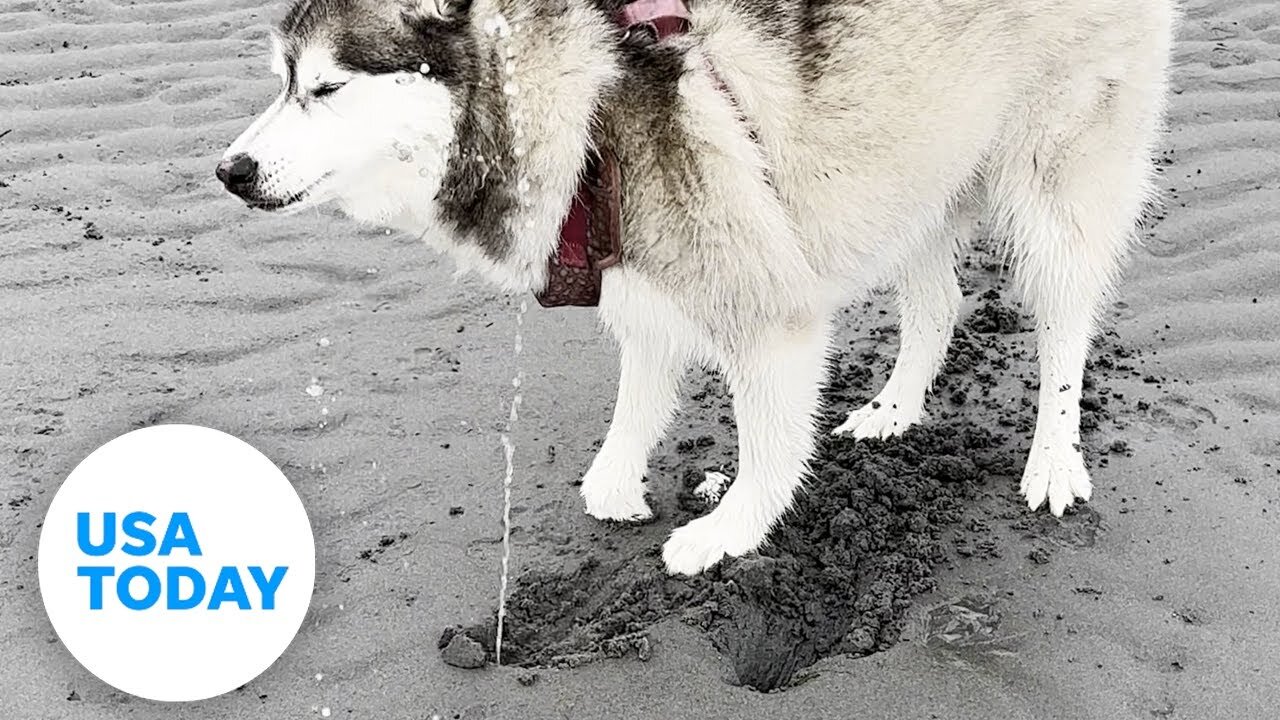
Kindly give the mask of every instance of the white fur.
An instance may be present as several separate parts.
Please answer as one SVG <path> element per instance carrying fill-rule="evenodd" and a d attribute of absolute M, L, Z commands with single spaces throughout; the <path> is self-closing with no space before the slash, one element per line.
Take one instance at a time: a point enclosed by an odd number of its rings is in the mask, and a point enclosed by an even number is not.
<path fill-rule="evenodd" d="M 285 210 L 296 213 L 334 200 L 347 212 L 371 223 L 390 223 L 403 211 L 402 199 L 389 197 L 379 188 L 398 187 L 401 193 L 430 197 L 437 193 L 447 157 L 445 153 L 452 140 L 452 103 L 445 88 L 415 73 L 374 76 L 352 73 L 337 66 L 327 48 L 310 46 L 302 49 L 297 62 L 297 86 L 292 94 L 286 87 L 268 110 L 231 144 L 224 156 L 247 153 L 259 163 L 264 195 L 284 198 L 303 195 Z M 284 80 L 285 67 L 280 40 L 273 38 L 272 69 Z M 315 88 L 328 83 L 343 85 L 341 90 L 323 99 L 308 97 Z"/>

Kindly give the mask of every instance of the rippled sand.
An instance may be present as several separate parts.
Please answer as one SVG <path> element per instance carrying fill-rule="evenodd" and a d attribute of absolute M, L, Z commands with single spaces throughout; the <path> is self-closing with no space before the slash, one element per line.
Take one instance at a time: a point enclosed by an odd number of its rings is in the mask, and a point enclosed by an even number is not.
<path fill-rule="evenodd" d="M 1112 327 L 1141 357 L 1141 377 L 1107 380 L 1134 404 L 1120 418 L 1132 455 L 1094 470 L 1102 532 L 1091 547 L 1062 542 L 1046 565 L 1027 558 L 1050 535 L 1023 538 L 1017 506 L 992 531 L 995 552 L 956 561 L 930 603 L 973 592 L 999 598 L 1006 652 L 945 656 L 913 640 L 867 660 L 824 660 L 813 680 L 782 695 L 762 695 L 723 684 L 721 661 L 700 635 L 674 621 L 658 628 L 653 659 L 543 672 L 532 688 L 518 684 L 513 670 L 461 672 L 442 665 L 434 643 L 443 625 L 478 619 L 491 610 L 497 592 L 501 451 L 497 442 L 514 370 L 509 347 L 516 301 L 462 280 L 412 239 L 359 229 L 327 213 L 284 220 L 250 213 L 223 195 L 211 177 L 220 150 L 267 103 L 277 84 L 266 69 L 266 27 L 281 7 L 242 0 L 8 0 L 0 10 L 0 408 L 0 713 L 15 718 L 303 717 L 414 718 L 654 717 L 1011 718 L 1264 718 L 1280 703 L 1280 614 L 1272 612 L 1280 577 L 1280 85 L 1280 6 L 1270 0 L 1189 0 L 1163 162 L 1168 208 L 1147 233 L 1115 305 Z M 204 423 L 248 439 L 282 465 L 312 513 L 319 567 L 313 609 L 293 646 L 267 673 L 239 692 L 177 709 L 117 694 L 80 668 L 58 643 L 40 605 L 34 558 L 41 517 L 62 477 L 92 448 L 125 430 L 158 422 Z M 610 533 L 582 516 L 571 483 L 607 423 L 615 372 L 611 352 L 588 311 L 532 312 L 525 332 L 528 379 L 517 444 L 516 564 L 552 557 L 571 535 L 610 543 Z M 657 526 L 622 536 L 660 537 Z"/>

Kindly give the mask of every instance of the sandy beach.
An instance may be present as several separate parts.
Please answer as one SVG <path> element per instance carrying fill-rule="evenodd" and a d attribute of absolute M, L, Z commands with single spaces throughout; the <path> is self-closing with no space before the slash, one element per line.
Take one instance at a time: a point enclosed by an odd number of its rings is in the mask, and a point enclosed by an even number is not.
<path fill-rule="evenodd" d="M 731 462 L 733 443 L 718 379 L 695 374 L 686 385 L 686 410 L 656 460 L 654 523 L 611 529 L 583 515 L 575 486 L 608 426 L 617 374 L 614 347 L 589 310 L 528 310 L 519 359 L 511 344 L 521 302 L 464 277 L 414 238 L 356 227 L 328 210 L 285 219 L 252 212 L 224 193 L 212 176 L 219 155 L 278 90 L 267 66 L 267 29 L 285 8 L 258 0 L 7 0 L 0 11 L 0 411 L 0 714 L 14 718 L 665 718 L 1212 719 L 1273 717 L 1280 702 L 1280 616 L 1270 611 L 1280 584 L 1280 6 L 1270 0 L 1186 0 L 1160 163 L 1166 207 L 1152 215 L 1111 308 L 1091 369 L 1093 502 L 1061 521 L 1028 512 L 1015 493 L 1030 419 L 1031 335 L 1020 328 L 1007 274 L 974 251 L 966 279 L 966 312 L 1011 318 L 1012 328 L 966 321 L 977 370 L 989 370 L 996 348 L 1013 359 L 988 382 L 971 367 L 953 367 L 929 407 L 941 434 L 992 430 L 1000 442 L 980 451 L 971 439 L 938 449 L 923 426 L 904 445 L 971 459 L 980 470 L 937 498 L 925 530 L 890 529 L 924 549 L 883 548 L 857 570 L 866 578 L 906 556 L 924 569 L 898 572 L 862 653 L 835 652 L 797 625 L 819 660 L 786 671 L 786 689 L 765 693 L 743 686 L 742 643 L 726 640 L 724 617 L 706 617 L 709 597 L 743 601 L 749 565 L 676 588 L 648 574 L 653 548 L 691 511 L 681 477 Z M 265 674 L 237 691 L 201 703 L 168 706 L 132 698 L 97 680 L 61 646 L 41 604 L 35 561 L 41 521 L 61 480 L 93 449 L 124 431 L 160 423 L 191 423 L 221 429 L 254 444 L 282 468 L 306 505 L 316 537 L 316 587 L 311 609 L 295 642 Z M 534 581 L 556 589 L 582 571 L 598 587 L 660 588 L 667 599 L 620 658 L 545 653 L 539 667 L 450 668 L 436 646 L 444 628 L 491 619 L 499 593 L 503 452 L 499 440 L 517 370 L 525 372 L 513 493 L 515 597 L 532 604 Z M 833 412 L 869 397 L 887 374 L 896 350 L 891 304 L 880 297 L 850 310 L 838 344 L 846 371 L 833 385 Z M 876 461 L 829 444 L 832 476 Z M 900 458 L 927 483 L 935 479 L 903 452 Z M 799 558 L 800 537 L 777 552 Z"/>

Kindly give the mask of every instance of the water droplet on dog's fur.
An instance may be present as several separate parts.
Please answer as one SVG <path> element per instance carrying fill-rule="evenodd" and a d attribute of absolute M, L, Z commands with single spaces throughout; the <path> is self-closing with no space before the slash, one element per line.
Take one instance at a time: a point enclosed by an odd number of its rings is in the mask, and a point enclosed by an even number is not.
<path fill-rule="evenodd" d="M 511 28 L 504 15 L 498 13 L 486 20 L 483 27 L 486 33 L 490 35 L 497 35 L 502 38 L 508 37 L 511 32 Z"/>

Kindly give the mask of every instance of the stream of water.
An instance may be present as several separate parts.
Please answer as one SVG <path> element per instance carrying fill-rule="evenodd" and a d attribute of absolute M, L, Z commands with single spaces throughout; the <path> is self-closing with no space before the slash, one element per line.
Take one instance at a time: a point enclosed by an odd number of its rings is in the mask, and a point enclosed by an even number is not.
<path fill-rule="evenodd" d="M 518 418 L 518 414 L 522 399 L 523 370 L 520 363 L 523 346 L 522 332 L 524 319 L 528 306 L 527 301 L 522 300 L 517 311 L 514 344 L 514 353 L 516 373 L 512 381 L 514 390 L 505 431 L 500 436 L 505 455 L 505 474 L 503 482 L 503 531 L 500 588 L 495 645 L 495 656 L 496 664 L 501 665 L 507 592 L 509 579 L 511 547 L 511 494 L 514 469 L 514 443 L 512 439 L 512 432 Z"/>

